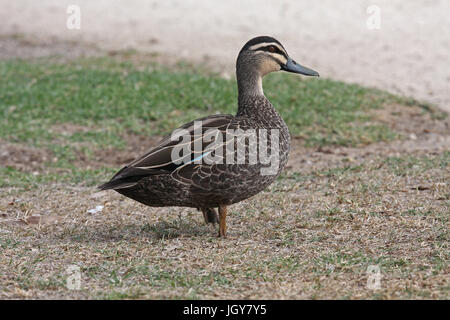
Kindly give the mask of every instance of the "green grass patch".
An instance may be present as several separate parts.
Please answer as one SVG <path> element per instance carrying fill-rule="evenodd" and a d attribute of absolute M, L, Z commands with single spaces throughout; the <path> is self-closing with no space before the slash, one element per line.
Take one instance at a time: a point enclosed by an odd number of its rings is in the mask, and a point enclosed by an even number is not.
<path fill-rule="evenodd" d="M 446 151 L 441 154 L 437 156 L 424 156 L 418 157 L 414 156 L 402 157 L 389 157 L 384 160 L 382 164 L 391 170 L 395 175 L 400 176 L 405 176 L 407 175 L 414 176 L 432 168 L 440 168 L 444 169 L 449 167 L 450 163 L 450 151 Z"/>
<path fill-rule="evenodd" d="M 179 72 L 152 65 L 143 71 L 128 63 L 120 63 L 110 58 L 75 60 L 66 64 L 51 63 L 45 60 L 36 62 L 14 61 L 0 61 L 0 137 L 13 142 L 26 142 L 37 146 L 58 138 L 59 134 L 49 130 L 55 124 L 68 123 L 86 126 L 89 130 L 66 137 L 72 141 L 99 141 L 111 144 L 125 131 L 145 135 L 162 135 L 191 120 L 215 113 L 236 113 L 237 91 L 235 80 L 227 80 L 215 75 L 207 75 L 195 71 L 190 67 L 180 67 Z M 326 79 L 305 79 L 295 75 L 276 73 L 266 77 L 264 83 L 265 92 L 287 122 L 293 135 L 303 137 L 309 145 L 356 145 L 391 139 L 395 134 L 382 125 L 367 122 L 372 119 L 367 110 L 381 107 L 383 103 L 396 101 L 395 97 L 380 91 Z"/>
<path fill-rule="evenodd" d="M 215 113 L 235 113 L 237 108 L 237 91 L 235 79 L 227 80 L 201 69 L 195 70 L 192 66 L 180 64 L 177 68 L 168 68 L 153 64 L 143 67 L 109 58 L 90 58 L 72 61 L 64 64 L 45 59 L 30 61 L 13 60 L 0 62 L 0 140 L 47 149 L 53 159 L 45 164 L 51 173 L 34 174 L 6 167 L 0 167 L 0 187 L 32 187 L 43 183 L 62 182 L 96 184 L 95 180 L 101 181 L 115 171 L 110 169 L 86 170 L 80 166 L 79 158 L 91 160 L 95 152 L 104 148 L 124 149 L 126 145 L 125 134 L 133 134 L 145 136 L 164 135 L 186 122 Z M 266 77 L 264 81 L 265 93 L 286 120 L 292 135 L 303 138 L 308 146 L 336 145 L 355 146 L 396 138 L 396 133 L 385 126 L 375 122 L 368 111 L 381 107 L 387 103 L 400 103 L 402 99 L 378 90 L 361 87 L 327 79 L 306 79 L 292 74 L 276 73 Z M 392 159 L 387 164 L 394 167 L 396 159 Z M 415 101 L 407 100 L 404 104 L 413 105 Z"/>
<path fill-rule="evenodd" d="M 9 167 L 0 167 L 0 187 L 14 187 L 26 190 L 35 188 L 43 184 L 66 183 L 87 186 L 92 186 L 97 185 L 107 177 L 111 176 L 115 173 L 116 169 L 109 168 L 105 168 L 93 170 L 85 170 L 73 168 L 62 172 L 57 172 L 37 173 L 39 174 L 25 172 Z"/>

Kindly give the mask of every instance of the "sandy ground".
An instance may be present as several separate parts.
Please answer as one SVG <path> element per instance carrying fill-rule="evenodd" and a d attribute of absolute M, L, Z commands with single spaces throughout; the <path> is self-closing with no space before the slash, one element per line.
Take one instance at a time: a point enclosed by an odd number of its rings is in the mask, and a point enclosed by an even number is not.
<path fill-rule="evenodd" d="M 105 0 L 89 1 L 24 0 L 12 1 L 0 0 L 0 55 L 14 56 L 15 52 L 8 41 L 8 37 L 22 35 L 32 38 L 34 43 L 44 43 L 40 54 L 45 55 L 52 52 L 51 45 L 63 41 L 71 43 L 69 47 L 56 47 L 55 52 L 66 51 L 90 51 L 90 45 L 107 50 L 137 49 L 145 52 L 158 53 L 164 57 L 205 62 L 220 69 L 226 75 L 231 76 L 238 51 L 248 38 L 263 34 L 275 36 L 283 43 L 294 59 L 319 71 L 322 76 L 377 87 L 433 103 L 450 112 L 450 63 L 449 59 L 450 39 L 450 2 L 445 0 L 439 1 L 420 0 L 408 1 L 368 1 L 364 0 L 343 2 L 329 0 L 317 2 L 303 0 L 293 1 L 238 1 L 176 0 L 161 2 L 148 0 L 136 1 Z M 75 3 L 81 8 L 81 30 L 70 30 L 66 28 L 67 6 Z M 367 20 L 374 14 L 367 14 L 367 8 L 371 5 L 377 5 L 380 10 L 380 29 L 367 28 Z"/>

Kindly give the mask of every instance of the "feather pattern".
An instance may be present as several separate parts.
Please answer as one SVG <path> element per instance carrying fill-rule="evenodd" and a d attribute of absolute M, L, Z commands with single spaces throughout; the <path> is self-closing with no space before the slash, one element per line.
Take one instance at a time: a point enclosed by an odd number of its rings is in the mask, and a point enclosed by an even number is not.
<path fill-rule="evenodd" d="M 288 128 L 283 119 L 263 93 L 262 78 L 266 73 L 282 70 L 308 75 L 319 75 L 315 71 L 301 66 L 289 57 L 280 42 L 273 38 L 265 36 L 254 38 L 247 42 L 241 50 L 236 63 L 236 72 L 238 87 L 238 110 L 236 115 L 213 115 L 195 120 L 182 126 L 161 140 L 159 144 L 117 172 L 110 181 L 100 186 L 99 189 L 112 189 L 126 196 L 149 206 L 177 206 L 194 207 L 202 210 L 206 222 L 219 223 L 219 236 L 226 236 L 226 224 L 227 206 L 248 198 L 262 191 L 277 178 L 287 163 L 290 147 L 290 136 Z M 268 155 L 276 155 L 276 162 L 263 161 L 261 157 L 264 153 Z M 257 153 L 258 161 L 249 161 Z M 263 174 L 264 169 L 271 169 L 270 174 Z M 261 140 L 264 140 L 266 148 L 262 147 Z M 215 207 L 219 209 L 218 219 Z M 252 135 L 258 139 L 251 141 Z"/>
<path fill-rule="evenodd" d="M 226 115 L 215 115 L 195 120 L 202 123 L 202 132 L 200 136 L 194 134 L 194 121 L 188 123 L 177 129 L 186 129 L 193 139 L 189 141 L 191 153 L 187 157 L 193 161 L 177 164 L 172 160 L 172 151 L 177 146 L 179 141 L 174 141 L 168 135 L 155 147 L 122 169 L 108 182 L 102 185 L 99 189 L 114 189 L 120 193 L 149 206 L 169 206 L 214 207 L 220 203 L 231 204 L 248 198 L 261 191 L 276 179 L 287 162 L 290 145 L 290 138 L 287 126 L 281 117 L 271 104 L 264 96 L 246 98 L 242 103 L 248 105 L 250 114 Z M 239 131 L 267 129 L 268 154 L 275 152 L 280 155 L 279 166 L 274 175 L 261 175 L 262 164 L 238 163 L 237 154 L 232 155 L 234 164 L 227 164 L 226 158 L 220 163 L 195 163 L 194 150 L 195 141 L 201 140 L 201 153 L 203 157 L 221 148 L 223 156 L 227 154 L 226 143 L 215 145 L 214 150 L 206 149 L 211 143 L 204 143 L 206 132 L 211 129 L 216 129 L 224 138 L 231 129 L 237 132 L 231 142 L 234 146 L 233 150 L 237 150 L 237 144 L 240 138 Z M 280 142 L 279 147 L 270 145 L 270 129 L 278 129 L 280 133 Z M 249 159 L 250 155 L 249 145 L 245 144 L 245 159 Z M 264 117 L 256 110 L 251 109 L 255 105 L 264 110 Z"/>

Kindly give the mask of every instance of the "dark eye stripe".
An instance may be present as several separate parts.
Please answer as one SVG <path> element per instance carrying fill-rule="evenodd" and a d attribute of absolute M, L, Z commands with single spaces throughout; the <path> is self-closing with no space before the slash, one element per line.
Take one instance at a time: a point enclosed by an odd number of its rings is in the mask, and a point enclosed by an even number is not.
<path fill-rule="evenodd" d="M 278 48 L 278 47 L 270 45 L 263 47 L 257 49 L 256 51 L 265 51 L 271 53 L 277 53 L 283 55 L 286 59 L 288 58 L 285 53 Z M 269 51 L 269 47 L 273 47 L 275 50 L 272 52 Z"/>

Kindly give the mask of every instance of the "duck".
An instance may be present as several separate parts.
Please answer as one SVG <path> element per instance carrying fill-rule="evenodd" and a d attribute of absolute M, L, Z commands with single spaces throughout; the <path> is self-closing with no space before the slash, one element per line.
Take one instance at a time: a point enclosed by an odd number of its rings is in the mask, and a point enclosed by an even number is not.
<path fill-rule="evenodd" d="M 258 36 L 247 41 L 238 54 L 236 65 L 236 77 L 238 90 L 236 115 L 216 114 L 197 119 L 181 126 L 165 137 L 155 146 L 118 171 L 109 181 L 99 186 L 101 190 L 111 189 L 129 198 L 151 207 L 187 207 L 196 208 L 201 211 L 206 224 L 219 224 L 218 237 L 227 237 L 226 219 L 229 206 L 247 199 L 261 192 L 274 182 L 287 164 L 291 139 L 288 127 L 280 114 L 264 94 L 262 84 L 263 77 L 271 72 L 284 71 L 309 76 L 320 76 L 317 72 L 298 63 L 290 57 L 282 44 L 271 36 Z"/>

